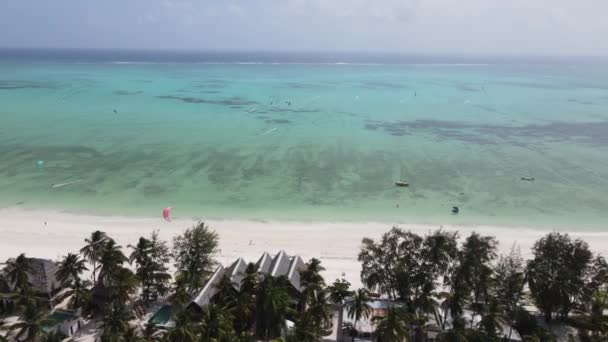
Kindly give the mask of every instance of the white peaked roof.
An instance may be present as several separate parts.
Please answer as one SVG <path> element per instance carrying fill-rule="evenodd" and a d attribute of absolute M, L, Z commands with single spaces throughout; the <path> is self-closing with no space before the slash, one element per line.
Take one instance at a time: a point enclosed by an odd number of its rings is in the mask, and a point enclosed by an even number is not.
<path fill-rule="evenodd" d="M 284 251 L 280 251 L 274 258 L 272 263 L 270 275 L 274 277 L 287 276 L 291 262 L 290 258 L 288 257 Z"/>
<path fill-rule="evenodd" d="M 201 308 L 208 304 L 213 296 L 218 292 L 218 286 L 221 279 L 225 272 L 226 272 L 223 266 L 219 265 L 215 272 L 201 291 L 194 297 L 193 302 Z"/>
<path fill-rule="evenodd" d="M 291 261 L 291 264 L 287 276 L 289 280 L 296 290 L 300 292 L 302 291 L 300 280 L 300 272 L 306 268 L 306 265 L 300 256 L 294 256 Z"/>
<path fill-rule="evenodd" d="M 245 271 L 247 267 L 247 263 L 245 262 L 243 258 L 239 258 L 227 269 L 226 274 L 229 277 L 234 288 L 238 291 L 240 290 L 242 280 L 245 276 Z"/>
<path fill-rule="evenodd" d="M 267 252 L 264 252 L 260 258 L 256 263 L 256 266 L 259 273 L 270 273 L 271 270 L 272 258 Z"/>
<path fill-rule="evenodd" d="M 273 258 L 265 251 L 256 263 L 257 268 L 259 273 L 267 274 L 274 277 L 285 276 L 297 291 L 301 291 L 300 276 L 300 272 L 307 267 L 301 257 L 297 256 L 290 257 L 283 251 L 281 251 Z M 212 297 L 216 295 L 218 291 L 218 286 L 221 280 L 224 275 L 228 276 L 233 284 L 233 286 L 237 291 L 240 290 L 241 282 L 245 275 L 245 271 L 248 264 L 243 258 L 239 258 L 226 268 L 220 265 L 216 270 L 202 290 L 195 296 L 192 302 L 201 308 L 209 303 Z"/>

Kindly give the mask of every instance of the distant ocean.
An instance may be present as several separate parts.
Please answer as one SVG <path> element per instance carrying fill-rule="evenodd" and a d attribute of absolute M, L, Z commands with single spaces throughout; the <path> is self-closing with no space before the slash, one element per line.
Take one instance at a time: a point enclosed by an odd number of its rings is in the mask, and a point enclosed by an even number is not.
<path fill-rule="evenodd" d="M 0 205 L 56 209 L 97 214 L 159 215 L 163 207 L 173 206 L 175 215 L 184 217 L 314 221 L 369 221 L 414 223 L 507 225 L 563 229 L 608 229 L 608 62 L 598 58 L 486 58 L 323 53 L 171 52 L 87 50 L 5 50 L 0 50 Z M 395 187 L 396 180 L 410 183 L 409 187 Z M 454 206 L 460 209 L 457 215 L 451 213 Z"/>

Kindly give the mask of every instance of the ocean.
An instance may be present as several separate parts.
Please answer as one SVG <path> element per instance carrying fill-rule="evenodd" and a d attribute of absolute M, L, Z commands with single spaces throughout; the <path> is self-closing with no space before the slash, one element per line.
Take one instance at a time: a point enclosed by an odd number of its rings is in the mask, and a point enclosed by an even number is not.
<path fill-rule="evenodd" d="M 313 53 L 105 51 L 73 50 L 5 50 L 0 50 L 0 205 L 5 207 L 44 208 L 105 215 L 160 216 L 163 207 L 171 206 L 176 217 L 261 220 L 367 222 L 518 226 L 572 230 L 605 230 L 608 219 L 608 61 L 589 58 L 486 58 Z M 407 181 L 410 187 L 396 187 L 394 181 Z"/>

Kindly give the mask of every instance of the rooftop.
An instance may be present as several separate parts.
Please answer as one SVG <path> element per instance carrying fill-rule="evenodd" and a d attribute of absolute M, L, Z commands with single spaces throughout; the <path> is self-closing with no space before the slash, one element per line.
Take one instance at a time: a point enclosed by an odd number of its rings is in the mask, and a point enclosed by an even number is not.
<path fill-rule="evenodd" d="M 273 257 L 269 253 L 264 252 L 255 264 L 260 274 L 268 274 L 274 277 L 286 276 L 296 291 L 301 291 L 300 276 L 299 272 L 305 268 L 305 264 L 301 257 L 297 256 L 288 256 L 283 250 Z M 211 299 L 217 292 L 217 286 L 224 275 L 228 275 L 236 291 L 240 290 L 241 282 L 244 277 L 244 273 L 248 264 L 243 258 L 239 258 L 226 268 L 220 265 L 216 270 L 202 290 L 193 298 L 193 303 L 200 307 L 207 305 Z"/>

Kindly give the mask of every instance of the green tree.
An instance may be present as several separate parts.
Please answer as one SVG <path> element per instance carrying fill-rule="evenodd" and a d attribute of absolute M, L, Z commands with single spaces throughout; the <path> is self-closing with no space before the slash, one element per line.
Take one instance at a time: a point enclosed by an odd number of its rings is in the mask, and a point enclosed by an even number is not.
<path fill-rule="evenodd" d="M 355 293 L 350 289 L 351 283 L 344 279 L 336 279 L 333 284 L 328 287 L 330 300 L 334 303 L 339 304 L 343 303 L 345 299 L 346 299 Z"/>
<path fill-rule="evenodd" d="M 27 293 L 31 286 L 28 274 L 32 273 L 32 267 L 29 259 L 22 252 L 16 259 L 8 261 L 5 269 L 8 270 L 6 277 L 9 281 L 19 293 L 23 294 Z"/>
<path fill-rule="evenodd" d="M 236 338 L 236 334 L 233 325 L 233 317 L 229 308 L 214 304 L 209 304 L 203 308 L 201 318 L 201 339 L 205 341 L 226 342 L 233 342 Z"/>
<path fill-rule="evenodd" d="M 302 293 L 305 302 L 311 294 L 315 291 L 319 290 L 325 286 L 325 282 L 323 278 L 320 273 L 326 269 L 321 265 L 320 259 L 312 258 L 306 265 L 305 269 L 300 271 L 300 282 L 303 289 Z"/>
<path fill-rule="evenodd" d="M 100 252 L 108 240 L 107 234 L 99 230 L 92 233 L 90 238 L 85 239 L 86 244 L 80 251 L 84 258 L 91 263 L 92 269 L 93 285 L 96 285 L 96 281 L 97 264 L 100 259 Z"/>
<path fill-rule="evenodd" d="M 63 335 L 61 332 L 57 331 L 55 332 L 47 333 L 42 336 L 42 342 L 61 342 L 65 340 L 67 336 Z"/>
<path fill-rule="evenodd" d="M 121 342 L 147 342 L 147 341 L 142 334 L 142 333 L 138 327 L 128 327 L 127 329 L 124 333 L 122 337 Z"/>
<path fill-rule="evenodd" d="M 366 289 L 361 288 L 356 291 L 354 295 L 350 301 L 346 303 L 346 308 L 348 315 L 348 317 L 354 321 L 353 325 L 354 329 L 358 330 L 357 323 L 363 318 L 368 319 L 372 311 L 372 310 L 368 303 L 370 299 L 368 293 Z M 355 337 L 353 335 L 353 342 Z"/>
<path fill-rule="evenodd" d="M 238 335 L 247 335 L 248 332 L 252 330 L 254 324 L 256 311 L 257 294 L 260 278 L 255 264 L 249 263 L 246 268 L 240 286 L 240 290 L 236 296 L 234 304 L 234 308 L 235 328 Z"/>
<path fill-rule="evenodd" d="M 192 300 L 192 296 L 187 288 L 186 281 L 185 277 L 179 273 L 176 277 L 172 293 L 169 299 L 174 308 L 176 309 L 175 312 L 177 312 L 184 308 Z"/>
<path fill-rule="evenodd" d="M 85 281 L 71 284 L 66 293 L 69 298 L 68 304 L 68 308 L 74 310 L 82 307 L 85 312 L 91 310 L 92 293 L 89 287 L 91 285 L 89 281 Z"/>
<path fill-rule="evenodd" d="M 20 321 L 10 326 L 10 329 L 16 331 L 16 339 L 21 341 L 36 342 L 41 340 L 44 335 L 43 325 L 43 321 L 46 315 L 44 311 L 39 309 L 33 305 L 27 305 L 20 316 Z"/>
<path fill-rule="evenodd" d="M 200 290 L 213 272 L 216 264 L 214 257 L 217 252 L 218 242 L 218 237 L 216 233 L 208 228 L 203 222 L 187 230 L 180 236 L 175 237 L 173 243 L 173 255 L 175 259 L 177 272 L 184 280 L 188 290 L 193 291 Z"/>
<path fill-rule="evenodd" d="M 518 249 L 514 246 L 508 255 L 501 255 L 497 264 L 494 269 L 494 274 L 492 294 L 497 301 L 496 305 L 499 306 L 504 313 L 509 326 L 513 326 L 519 311 L 519 303 L 522 298 L 524 287 L 526 282 L 525 277 L 525 268 L 523 260 Z M 512 329 L 507 334 L 509 339 L 512 334 Z"/>
<path fill-rule="evenodd" d="M 491 263 L 496 257 L 496 250 L 497 242 L 495 238 L 490 236 L 482 236 L 474 232 L 464 242 L 460 255 L 460 267 L 456 270 L 463 273 L 460 276 L 472 293 L 471 299 L 472 299 L 471 307 L 473 311 L 472 324 L 476 315 L 480 314 L 484 307 L 488 305 L 492 280 L 493 270 Z"/>
<path fill-rule="evenodd" d="M 56 278 L 65 286 L 69 286 L 73 282 L 77 287 L 81 281 L 80 276 L 83 272 L 89 270 L 86 266 L 86 260 L 80 259 L 79 254 L 69 253 L 58 263 L 58 267 L 56 273 Z"/>
<path fill-rule="evenodd" d="M 425 237 L 393 227 L 389 232 L 384 234 L 379 242 L 367 238 L 363 239 L 361 251 L 358 258 L 362 265 L 361 279 L 368 288 L 378 291 L 392 299 L 397 299 L 406 303 L 409 312 L 419 311 L 427 312 L 432 310 L 433 304 L 432 298 L 437 285 L 437 280 L 446 275 L 451 268 L 457 256 L 457 250 L 456 233 L 449 233 L 439 230 Z"/>
<path fill-rule="evenodd" d="M 111 283 L 113 279 L 116 275 L 119 270 L 123 268 L 123 264 L 128 260 L 123 253 L 121 246 L 116 244 L 114 240 L 108 239 L 104 246 L 99 252 L 99 280 L 105 284 Z"/>
<path fill-rule="evenodd" d="M 544 316 L 546 321 L 549 321 L 557 315 L 562 318 L 566 318 L 575 305 L 584 301 L 589 295 L 588 277 L 592 259 L 592 255 L 586 243 L 581 240 L 572 241 L 567 234 L 551 233 L 536 242 L 533 248 L 534 258 L 528 262 L 526 273 L 530 290 L 536 304 Z"/>
<path fill-rule="evenodd" d="M 411 319 L 410 315 L 403 309 L 399 307 L 391 307 L 386 310 L 385 315 L 372 317 L 372 321 L 375 326 L 374 334 L 379 342 L 401 342 L 408 338 L 410 333 L 409 328 L 409 323 Z"/>
<path fill-rule="evenodd" d="M 136 263 L 136 278 L 142 289 L 141 296 L 144 301 L 149 302 L 154 302 L 158 297 L 167 293 L 171 276 L 166 265 L 170 259 L 169 251 L 166 242 L 159 240 L 157 232 L 154 232 L 150 240 L 141 237 L 136 246 L 129 245 L 132 251 L 129 257 L 129 263 Z"/>
<path fill-rule="evenodd" d="M 166 335 L 163 340 L 167 342 L 194 342 L 199 341 L 200 330 L 200 326 L 195 323 L 192 318 L 188 310 L 182 310 L 177 313 L 174 317 L 174 321 L 175 325 L 169 329 Z"/>
<path fill-rule="evenodd" d="M 292 308 L 293 302 L 288 291 L 289 281 L 283 276 L 275 278 L 267 275 L 259 284 L 256 298 L 257 302 L 256 307 L 256 331 L 257 337 L 266 341 L 280 336 L 285 327 L 285 321 L 289 315 L 294 313 Z"/>
<path fill-rule="evenodd" d="M 124 305 L 116 304 L 110 304 L 110 305 L 100 325 L 100 329 L 102 330 L 101 339 L 102 342 L 120 342 L 123 338 L 124 334 L 128 331 L 129 327 L 128 323 L 130 316 Z"/>

